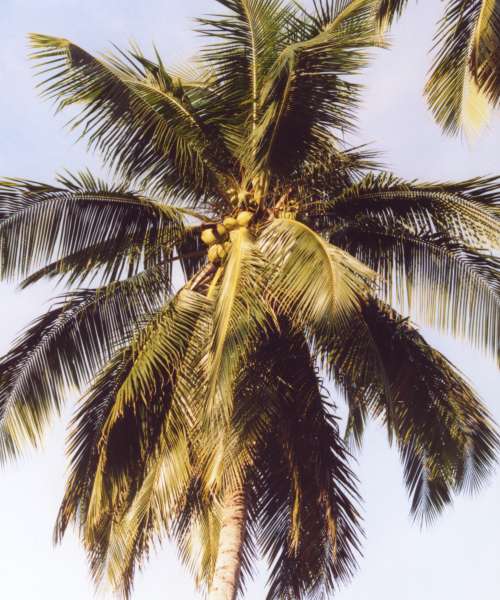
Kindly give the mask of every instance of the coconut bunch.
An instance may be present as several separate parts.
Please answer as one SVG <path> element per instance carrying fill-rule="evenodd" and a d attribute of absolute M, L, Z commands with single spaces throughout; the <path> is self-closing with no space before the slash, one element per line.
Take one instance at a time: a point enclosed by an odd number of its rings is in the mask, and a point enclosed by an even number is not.
<path fill-rule="evenodd" d="M 254 213 L 247 210 L 242 210 L 234 216 L 230 215 L 225 217 L 223 221 L 204 229 L 201 234 L 202 241 L 209 247 L 207 255 L 210 262 L 215 263 L 222 262 L 226 257 L 231 247 L 231 233 L 241 227 L 245 228 L 249 226 L 252 220 Z"/>

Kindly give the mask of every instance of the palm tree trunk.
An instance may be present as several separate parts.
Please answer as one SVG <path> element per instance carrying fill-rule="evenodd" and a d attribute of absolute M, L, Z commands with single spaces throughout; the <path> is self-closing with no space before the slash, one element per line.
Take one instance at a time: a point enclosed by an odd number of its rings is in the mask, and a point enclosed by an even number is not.
<path fill-rule="evenodd" d="M 240 490 L 227 493 L 224 503 L 218 551 L 213 578 L 208 597 L 209 600 L 235 600 L 237 592 L 241 566 L 241 558 L 246 526 L 246 502 L 244 490 Z"/>

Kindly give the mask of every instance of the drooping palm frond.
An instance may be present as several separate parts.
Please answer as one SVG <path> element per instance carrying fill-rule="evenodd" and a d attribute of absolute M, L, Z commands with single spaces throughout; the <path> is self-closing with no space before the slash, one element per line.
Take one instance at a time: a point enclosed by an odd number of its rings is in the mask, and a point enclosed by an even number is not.
<path fill-rule="evenodd" d="M 309 219 L 336 244 L 354 255 L 378 272 L 381 277 L 380 294 L 389 302 L 397 301 L 412 312 L 419 320 L 470 340 L 479 347 L 493 355 L 498 352 L 498 330 L 500 303 L 500 285 L 498 260 L 490 251 L 500 248 L 500 222 L 496 213 L 496 199 L 491 193 L 492 180 L 464 182 L 462 190 L 459 185 L 407 183 L 385 174 L 375 177 L 371 176 L 345 189 L 338 198 L 328 201 L 317 201 L 304 208 L 304 219 Z M 465 305 L 470 306 L 470 311 L 462 310 Z"/>
<path fill-rule="evenodd" d="M 321 25 L 319 30 L 316 22 L 307 23 L 308 18 L 297 28 L 297 38 L 280 53 L 264 81 L 261 104 L 261 118 L 253 136 L 252 150 L 255 154 L 255 163 L 259 170 L 279 175 L 288 175 L 302 160 L 318 158 L 329 152 L 332 141 L 332 127 L 337 133 L 337 139 L 346 131 L 352 131 L 354 124 L 354 111 L 358 103 L 359 87 L 348 78 L 367 64 L 367 49 L 383 44 L 375 20 L 376 2 L 371 0 L 358 0 L 349 3 L 334 3 L 330 21 Z"/>
<path fill-rule="evenodd" d="M 411 510 L 416 517 L 430 521 L 452 500 L 453 494 L 464 489 L 475 490 L 487 479 L 493 468 L 500 441 L 493 422 L 482 404 L 465 380 L 440 353 L 430 347 L 416 330 L 404 319 L 385 304 L 372 300 L 364 306 L 362 323 L 353 321 L 351 331 L 331 342 L 331 356 L 325 362 L 345 392 L 351 409 L 348 430 L 359 443 L 366 419 L 371 416 L 382 420 L 388 430 L 389 439 L 394 439 L 402 457 L 405 479 L 412 502 Z"/>
<path fill-rule="evenodd" d="M 181 483 L 191 474 L 188 437 L 194 418 L 194 405 L 187 402 L 186 393 L 190 385 L 196 388 L 190 378 L 196 368 L 202 337 L 206 347 L 208 306 L 206 298 L 185 288 L 145 326 L 128 347 L 118 353 L 112 361 L 113 374 L 105 369 L 81 405 L 72 423 L 69 450 L 72 457 L 72 467 L 56 528 L 56 539 L 60 540 L 70 520 L 78 523 L 89 553 L 92 571 L 97 582 L 106 574 L 115 587 L 128 592 L 131 587 L 134 570 L 152 543 L 165 529 L 170 522 L 188 482 Z M 186 365 L 186 355 L 191 357 Z"/>
<path fill-rule="evenodd" d="M 320 597 L 333 591 L 340 581 L 348 581 L 355 569 L 361 533 L 356 479 L 349 467 L 349 455 L 340 438 L 337 424 L 325 397 L 305 340 L 299 335 L 283 335 L 273 339 L 259 353 L 259 359 L 269 366 L 272 377 L 271 389 L 279 401 L 274 404 L 274 414 L 265 431 L 263 442 L 256 448 L 255 477 L 257 512 L 256 540 L 270 567 L 268 599 Z"/>
<path fill-rule="evenodd" d="M 370 291 L 372 280 L 372 272 L 347 253 L 325 241 L 320 235 L 301 222 L 288 218 L 275 218 L 260 234 L 259 241 L 263 253 L 273 267 L 270 273 L 267 284 L 267 292 L 272 300 L 277 304 L 279 313 L 287 316 L 297 328 L 309 328 L 317 334 L 334 331 L 337 322 L 348 322 L 351 314 L 359 310 L 359 300 Z"/>
<path fill-rule="evenodd" d="M 500 69 L 498 64 L 500 55 L 500 3 L 496 0 L 482 0 L 479 13 L 476 20 L 471 45 L 469 60 L 469 66 L 473 79 L 492 105 L 497 105 L 500 98 Z"/>
<path fill-rule="evenodd" d="M 274 318 L 272 308 L 266 301 L 264 294 L 268 269 L 262 254 L 251 234 L 247 229 L 241 228 L 231 232 L 231 246 L 226 264 L 217 271 L 221 275 L 220 286 L 216 284 L 215 278 L 208 293 L 214 300 L 213 336 L 212 347 L 208 363 L 209 398 L 212 399 L 212 419 L 217 412 L 216 405 L 220 405 L 226 417 L 231 414 L 234 382 L 240 369 L 259 338 L 271 324 Z"/>
<path fill-rule="evenodd" d="M 463 128 L 473 134 L 483 126 L 489 114 L 488 100 L 476 75 L 471 71 L 470 66 L 477 33 L 475 28 L 482 8 L 483 0 L 466 1 L 462 0 L 450 0 L 447 6 L 436 36 L 436 54 L 433 68 L 425 89 L 430 109 L 439 125 L 447 132 L 456 134 Z M 484 0 L 484 4 L 491 4 L 490 0 Z"/>
<path fill-rule="evenodd" d="M 177 244 L 182 242 L 186 229 L 185 220 L 187 216 L 183 210 L 136 195 L 121 186 L 110 187 L 84 173 L 82 177 L 64 180 L 61 187 L 22 180 L 8 180 L 0 183 L 0 275 L 4 278 L 25 277 L 35 269 L 42 269 L 33 279 L 53 274 L 63 274 L 78 281 L 99 270 L 104 270 L 104 279 L 118 279 L 126 273 L 132 274 L 141 268 L 159 264 L 171 258 Z"/>
<path fill-rule="evenodd" d="M 112 356 L 117 349 L 129 340 L 132 335 L 141 325 L 144 319 L 162 305 L 169 293 L 168 271 L 160 266 L 126 280 L 95 290 L 84 290 L 69 293 L 61 297 L 58 303 L 30 326 L 0 363 L 0 459 L 4 461 L 20 452 L 27 441 L 37 446 L 46 427 L 54 412 L 59 412 L 68 392 L 75 389 L 82 391 Z"/>
<path fill-rule="evenodd" d="M 214 125 L 210 126 L 203 121 L 204 106 L 194 106 L 181 82 L 175 81 L 169 76 L 162 63 L 158 64 L 156 73 L 144 68 L 144 62 L 137 53 L 110 55 L 97 59 L 66 39 L 32 33 L 31 42 L 34 51 L 32 55 L 47 78 L 41 85 L 46 96 L 55 100 L 60 110 L 70 106 L 82 107 L 80 114 L 71 121 L 72 127 L 81 128 L 91 147 L 101 152 L 107 164 L 125 178 L 145 180 L 162 192 L 172 192 L 190 202 L 198 202 L 204 195 L 212 196 L 225 190 L 223 170 L 230 162 L 225 146 Z"/>
<path fill-rule="evenodd" d="M 482 128 L 489 116 L 491 108 L 497 106 L 500 99 L 500 73 L 498 58 L 500 54 L 500 3 L 496 0 L 448 0 L 435 37 L 435 59 L 425 90 L 429 105 L 437 122 L 448 133 L 455 134 L 463 130 L 470 134 L 474 135 Z M 378 20 L 381 25 L 390 24 L 403 13 L 408 0 L 381 0 L 378 12 Z"/>

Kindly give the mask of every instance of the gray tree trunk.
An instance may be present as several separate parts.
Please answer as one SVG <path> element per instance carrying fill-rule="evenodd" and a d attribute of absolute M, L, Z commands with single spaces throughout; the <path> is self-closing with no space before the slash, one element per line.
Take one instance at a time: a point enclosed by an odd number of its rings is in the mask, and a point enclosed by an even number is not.
<path fill-rule="evenodd" d="M 235 600 L 237 592 L 241 568 L 241 559 L 246 523 L 246 504 L 244 491 L 240 490 L 227 493 L 224 503 L 218 551 L 213 579 L 208 596 L 208 600 Z"/>

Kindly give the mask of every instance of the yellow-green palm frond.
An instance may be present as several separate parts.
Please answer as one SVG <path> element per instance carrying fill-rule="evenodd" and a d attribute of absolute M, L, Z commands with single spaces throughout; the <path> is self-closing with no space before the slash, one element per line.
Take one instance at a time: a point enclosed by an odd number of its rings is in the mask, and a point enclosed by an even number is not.
<path fill-rule="evenodd" d="M 168 274 L 163 268 L 158 267 L 139 274 L 135 277 L 94 290 L 82 290 L 64 295 L 49 311 L 30 326 L 0 363 L 0 456 L 2 461 L 20 453 L 26 443 L 38 445 L 47 425 L 55 414 L 59 413 L 70 390 L 84 390 L 118 348 L 126 344 L 142 325 L 145 319 L 162 305 L 169 293 Z"/>
<path fill-rule="evenodd" d="M 313 202 L 304 208 L 304 219 L 308 219 L 336 244 L 356 256 L 380 274 L 379 294 L 390 303 L 395 302 L 408 309 L 418 320 L 469 340 L 483 350 L 495 356 L 498 350 L 498 326 L 500 315 L 500 287 L 498 260 L 494 254 L 500 247 L 500 227 L 495 179 L 474 180 L 453 184 L 429 184 L 403 181 L 386 174 L 370 176 L 347 188 L 336 199 Z M 463 309 L 464 304 L 471 308 L 467 313 Z"/>
<path fill-rule="evenodd" d="M 62 178 L 58 186 L 22 180 L 6 180 L 0 183 L 0 277 L 5 278 L 32 276 L 27 283 L 45 276 L 64 275 L 74 282 L 80 283 L 88 276 L 96 273 L 105 280 L 118 280 L 126 274 L 132 275 L 142 268 L 165 262 L 172 258 L 176 246 L 182 242 L 187 229 L 186 220 L 187 214 L 181 209 L 135 194 L 122 185 L 109 186 L 85 172 L 78 175 Z"/>
<path fill-rule="evenodd" d="M 179 80 L 174 82 L 160 62 L 156 73 L 146 67 L 139 54 L 133 53 L 127 55 L 117 54 L 96 58 L 66 39 L 32 33 L 30 40 L 34 51 L 32 56 L 47 79 L 41 83 L 44 95 L 56 101 L 59 111 L 71 105 L 82 109 L 71 121 L 72 127 L 82 129 L 82 134 L 89 139 L 90 147 L 99 150 L 108 164 L 123 177 L 146 181 L 162 192 L 172 192 L 194 204 L 205 194 L 212 195 L 223 188 L 222 163 L 229 163 L 231 158 L 224 154 L 224 143 L 218 138 L 217 130 L 205 124 L 202 117 L 203 107 L 194 106 Z"/>
<path fill-rule="evenodd" d="M 57 524 L 56 537 L 60 540 L 70 520 L 75 520 L 79 523 L 89 554 L 94 579 L 101 581 L 105 575 L 117 589 L 130 590 L 135 570 L 151 546 L 168 528 L 191 477 L 189 433 L 193 428 L 195 409 L 192 397 L 198 389 L 190 377 L 196 371 L 202 342 L 207 347 L 207 328 L 210 312 L 207 298 L 185 288 L 164 308 L 150 320 L 129 346 L 117 354 L 108 368 L 98 378 L 73 420 L 69 449 L 73 465 Z M 79 485 L 83 479 L 85 490 Z"/>
<path fill-rule="evenodd" d="M 368 56 L 367 49 L 383 44 L 375 19 L 376 0 L 356 0 L 348 3 L 334 3 L 328 22 L 322 23 L 307 16 L 296 27 L 290 44 L 282 50 L 269 71 L 263 83 L 261 99 L 261 117 L 249 148 L 254 154 L 255 165 L 260 170 L 277 174 L 288 175 L 292 169 L 305 160 L 322 157 L 328 151 L 333 139 L 338 139 L 340 135 L 332 136 L 332 129 L 338 132 L 352 131 L 354 124 L 354 116 L 359 97 L 359 86 L 350 80 L 350 75 L 358 72 L 367 64 Z"/>
<path fill-rule="evenodd" d="M 388 306 L 376 300 L 372 300 L 364 306 L 362 321 L 352 323 L 351 330 L 331 341 L 330 358 L 324 362 L 346 394 L 350 409 L 348 432 L 359 444 L 367 417 L 379 419 L 387 428 L 390 441 L 394 440 L 400 452 L 403 464 L 405 481 L 411 498 L 411 510 L 415 517 L 430 521 L 452 500 L 454 494 L 463 490 L 475 490 L 486 481 L 494 468 L 500 440 L 493 422 L 484 406 L 466 381 L 441 354 L 429 346 L 412 325 Z"/>
<path fill-rule="evenodd" d="M 207 362 L 208 395 L 215 419 L 219 410 L 227 417 L 231 414 L 234 383 L 243 363 L 261 335 L 272 323 L 274 318 L 272 306 L 266 300 L 264 294 L 269 268 L 263 254 L 247 228 L 241 227 L 231 232 L 230 242 L 231 246 L 226 262 L 219 268 L 220 282 L 214 280 L 208 293 L 214 300 L 214 309 L 211 353 Z"/>
<path fill-rule="evenodd" d="M 348 323 L 350 315 L 358 310 L 360 299 L 369 292 L 373 283 L 373 272 L 353 257 L 327 241 L 312 229 L 298 221 L 286 218 L 277 218 L 264 228 L 259 237 L 259 242 L 263 253 L 273 266 L 267 284 L 268 295 L 277 305 L 279 313 L 288 316 L 295 326 L 309 328 L 318 336 L 324 331 L 326 335 L 335 328 L 336 322 Z"/>
<path fill-rule="evenodd" d="M 214 96 L 214 103 L 219 100 L 217 109 L 222 117 L 224 130 L 236 155 L 240 157 L 246 152 L 244 141 L 257 125 L 260 116 L 263 81 L 276 57 L 287 42 L 287 26 L 292 16 L 290 9 L 282 0 L 217 0 L 226 13 L 209 18 L 199 18 L 200 30 L 210 41 L 209 45 L 203 49 L 201 57 L 203 66 L 211 73 L 210 88 Z"/>

